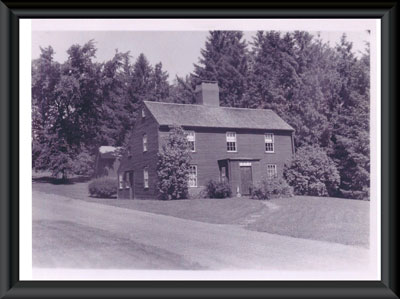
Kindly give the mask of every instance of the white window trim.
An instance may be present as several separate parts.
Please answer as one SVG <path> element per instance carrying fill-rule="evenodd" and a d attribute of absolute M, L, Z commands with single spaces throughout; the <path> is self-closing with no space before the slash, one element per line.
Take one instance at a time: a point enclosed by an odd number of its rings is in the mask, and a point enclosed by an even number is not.
<path fill-rule="evenodd" d="M 142 118 L 146 118 L 146 113 L 145 108 L 142 108 L 141 112 Z"/>
<path fill-rule="evenodd" d="M 143 170 L 143 183 L 144 189 L 148 189 L 149 187 L 149 178 L 148 167 L 144 167 Z M 146 181 L 146 175 L 147 177 L 147 184 Z"/>
<path fill-rule="evenodd" d="M 264 136 L 264 148 L 267 148 L 266 147 L 267 141 L 266 137 L 267 135 L 271 135 L 272 137 L 272 141 L 273 142 L 267 142 L 271 144 L 272 143 L 273 149 L 272 151 L 268 151 L 265 149 L 266 154 L 267 153 L 275 153 L 275 147 L 274 138 L 274 134 L 272 133 L 265 133 Z"/>
<path fill-rule="evenodd" d="M 234 134 L 234 140 L 235 138 L 234 144 L 235 142 L 235 150 L 228 150 L 227 148 L 227 152 L 237 152 L 238 150 L 237 136 L 236 132 L 231 131 L 227 132 L 226 133 L 226 147 L 228 142 L 234 142 L 232 141 L 228 141 L 228 134 Z"/>
<path fill-rule="evenodd" d="M 198 174 L 197 165 L 190 165 L 189 168 L 189 178 L 188 187 L 190 188 L 194 188 L 198 186 Z M 190 186 L 190 168 L 193 167 L 194 167 L 195 171 L 195 184 L 194 186 Z"/>
<path fill-rule="evenodd" d="M 147 152 L 148 148 L 148 143 L 147 134 L 143 134 L 142 139 L 143 148 L 143 152 Z"/>
<path fill-rule="evenodd" d="M 191 152 L 196 152 L 196 135 L 195 131 L 186 131 L 187 137 L 188 142 L 192 141 L 194 145 L 193 149 L 194 150 L 190 149 Z M 190 133 L 193 133 L 193 140 L 189 140 Z"/>

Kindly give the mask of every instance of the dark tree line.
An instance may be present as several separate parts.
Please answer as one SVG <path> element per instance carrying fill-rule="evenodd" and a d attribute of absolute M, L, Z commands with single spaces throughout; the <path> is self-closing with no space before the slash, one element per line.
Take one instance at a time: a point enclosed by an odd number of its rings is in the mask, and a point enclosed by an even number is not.
<path fill-rule="evenodd" d="M 300 31 L 284 33 L 272 31 L 258 31 L 250 43 L 244 40 L 242 31 L 211 31 L 193 72 L 184 78 L 176 77 L 173 84 L 168 84 L 168 75 L 162 68 L 161 62 L 152 67 L 142 53 L 133 63 L 129 54 L 116 52 L 112 59 L 104 63 L 93 62 L 96 50 L 93 40 L 82 46 L 74 45 L 68 50 L 69 59 L 62 64 L 53 61 L 54 52 L 51 47 L 43 49 L 40 58 L 33 62 L 32 96 L 33 100 L 33 159 L 35 168 L 51 170 L 55 176 L 87 172 L 95 150 L 100 145 L 122 146 L 129 135 L 143 100 L 194 103 L 194 87 L 202 80 L 215 80 L 219 83 L 221 106 L 272 109 L 296 129 L 295 142 L 297 149 L 307 148 L 326 155 L 339 175 L 340 181 L 329 195 L 352 196 L 358 192 L 366 192 L 369 188 L 369 106 L 370 92 L 369 79 L 370 61 L 368 44 L 364 53 L 356 56 L 344 34 L 337 46 L 331 46 L 307 32 Z"/>

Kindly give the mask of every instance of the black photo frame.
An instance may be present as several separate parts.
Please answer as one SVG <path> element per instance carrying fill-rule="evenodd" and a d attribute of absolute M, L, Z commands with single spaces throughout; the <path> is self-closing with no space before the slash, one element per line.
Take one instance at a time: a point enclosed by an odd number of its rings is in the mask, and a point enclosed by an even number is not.
<path fill-rule="evenodd" d="M 398 298 L 399 292 L 397 281 L 397 203 L 395 182 L 396 152 L 396 135 L 395 131 L 397 58 L 397 2 L 367 2 L 363 1 L 343 2 L 286 2 L 252 3 L 225 4 L 218 2 L 174 2 L 164 3 L 117 1 L 119 2 L 85 1 L 8 1 L 0 0 L 0 7 L 0 245 L 0 298 L 117 298 L 140 297 L 213 297 L 316 298 Z M 107 282 L 89 281 L 20 281 L 19 276 L 19 88 L 19 19 L 31 18 L 151 18 L 336 18 L 381 18 L 381 59 L 382 137 L 381 214 L 382 258 L 381 262 L 382 281 L 377 281 L 246 281 L 112 281 Z"/>

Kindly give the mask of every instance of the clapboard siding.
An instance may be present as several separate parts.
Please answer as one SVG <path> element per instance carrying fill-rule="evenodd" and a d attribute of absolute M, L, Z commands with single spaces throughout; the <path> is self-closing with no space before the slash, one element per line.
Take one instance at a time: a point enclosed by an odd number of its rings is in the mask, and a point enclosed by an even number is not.
<path fill-rule="evenodd" d="M 192 159 L 191 164 L 197 165 L 198 177 L 198 186 L 200 187 L 205 185 L 209 179 L 218 180 L 220 175 L 218 160 L 227 159 L 259 159 L 259 162 L 253 161 L 252 166 L 253 181 L 254 183 L 266 177 L 266 164 L 277 164 L 278 175 L 282 176 L 284 164 L 288 162 L 292 157 L 292 135 L 290 131 L 253 130 L 212 128 L 194 128 L 186 127 L 185 130 L 190 130 L 195 131 L 196 145 L 196 151 L 191 154 Z M 237 142 L 237 152 L 227 152 L 226 139 L 226 132 L 236 132 Z M 264 133 L 274 133 L 274 153 L 265 153 Z M 233 188 L 240 183 L 240 175 L 232 171 L 230 179 Z M 160 131 L 160 147 L 165 137 L 168 135 L 168 128 L 162 127 Z M 238 162 L 231 162 L 231 168 L 239 166 Z"/>
<path fill-rule="evenodd" d="M 157 179 L 156 169 L 157 165 L 158 141 L 158 125 L 154 118 L 148 113 L 145 119 L 139 118 L 135 125 L 130 141 L 130 145 L 132 154 L 131 158 L 124 158 L 119 169 L 119 174 L 125 171 L 134 170 L 134 197 L 140 199 L 153 199 L 158 196 L 156 187 Z M 148 166 L 149 176 L 149 189 L 144 189 L 144 180 L 143 169 Z M 143 153 L 143 135 L 147 134 L 147 151 Z M 119 194 L 119 198 L 128 198 L 130 193 L 120 190 Z"/>

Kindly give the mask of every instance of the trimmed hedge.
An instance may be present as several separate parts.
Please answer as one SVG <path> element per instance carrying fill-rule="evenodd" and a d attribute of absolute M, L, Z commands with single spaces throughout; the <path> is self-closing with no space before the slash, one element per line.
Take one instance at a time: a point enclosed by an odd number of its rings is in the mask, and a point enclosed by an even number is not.
<path fill-rule="evenodd" d="M 88 186 L 90 196 L 104 198 L 111 198 L 116 197 L 117 193 L 117 181 L 118 180 L 110 178 L 105 177 L 101 178 L 98 178 L 91 181 Z"/>
<path fill-rule="evenodd" d="M 289 197 L 293 196 L 293 188 L 282 178 L 274 178 L 270 179 L 264 180 L 257 185 L 252 187 L 251 193 L 251 197 L 255 199 L 268 200 L 272 198 L 283 197 Z"/>
<path fill-rule="evenodd" d="M 212 198 L 224 198 L 231 197 L 232 192 L 231 191 L 229 184 L 226 182 L 219 182 L 212 180 L 211 180 L 207 182 L 206 187 L 206 191 L 207 197 Z"/>

